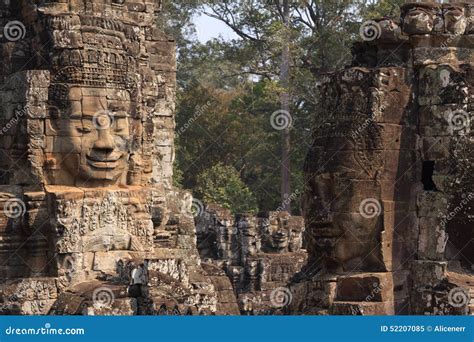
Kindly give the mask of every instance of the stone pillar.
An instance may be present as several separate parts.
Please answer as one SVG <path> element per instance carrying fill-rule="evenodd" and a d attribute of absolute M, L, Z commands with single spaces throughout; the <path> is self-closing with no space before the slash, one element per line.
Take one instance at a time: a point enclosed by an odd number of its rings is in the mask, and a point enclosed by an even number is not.
<path fill-rule="evenodd" d="M 472 272 L 472 228 L 472 210 L 468 203 L 472 195 L 472 178 L 467 171 L 472 165 L 472 100 L 472 26 L 468 18 L 472 10 L 472 5 L 458 4 L 408 3 L 402 7 L 401 22 L 384 19 L 363 23 L 360 32 L 364 42 L 354 44 L 352 67 L 327 76 L 320 88 L 321 109 L 316 115 L 317 123 L 314 129 L 314 140 L 306 161 L 305 172 L 308 189 L 305 195 L 304 211 L 310 238 L 308 245 L 309 261 L 305 272 L 307 281 L 296 283 L 294 287 L 302 301 L 295 300 L 293 310 L 315 313 L 348 314 L 439 313 L 456 312 L 447 300 L 449 290 L 473 280 L 471 275 L 460 276 L 462 269 Z M 457 212 L 456 218 L 446 224 L 441 223 L 449 212 Z M 441 289 L 445 300 L 434 299 Z"/>
<path fill-rule="evenodd" d="M 1 45 L 0 92 L 0 204 L 7 209 L 0 211 L 0 294 L 3 299 L 0 308 L 4 313 L 31 314 L 149 314 L 226 313 L 226 307 L 217 308 L 217 293 L 212 280 L 201 266 L 197 248 L 191 195 L 172 187 L 172 166 L 174 158 L 174 107 L 176 80 L 175 44 L 156 24 L 161 8 L 161 0 L 84 0 L 2 1 L 0 7 Z"/>

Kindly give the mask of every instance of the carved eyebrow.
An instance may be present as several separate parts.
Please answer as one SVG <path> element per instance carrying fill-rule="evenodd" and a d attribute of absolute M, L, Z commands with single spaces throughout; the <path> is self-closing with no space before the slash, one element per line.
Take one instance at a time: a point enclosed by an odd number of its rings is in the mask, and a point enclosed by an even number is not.
<path fill-rule="evenodd" d="M 126 110 L 130 109 L 131 104 L 129 102 L 128 104 L 121 102 L 109 102 L 108 106 L 109 110 Z"/>
<path fill-rule="evenodd" d="M 66 116 L 70 119 L 77 120 L 81 120 L 83 116 L 83 114 L 81 113 L 73 113 Z"/>
<path fill-rule="evenodd" d="M 92 120 L 96 115 L 96 113 L 82 113 L 82 115 L 73 117 L 70 118 L 81 119 L 85 119 Z M 112 117 L 117 118 L 130 118 L 131 116 L 125 111 L 121 111 L 119 112 L 113 113 Z"/>
<path fill-rule="evenodd" d="M 132 117 L 125 112 L 119 112 L 115 114 L 114 117 L 119 118 L 128 118 Z"/>

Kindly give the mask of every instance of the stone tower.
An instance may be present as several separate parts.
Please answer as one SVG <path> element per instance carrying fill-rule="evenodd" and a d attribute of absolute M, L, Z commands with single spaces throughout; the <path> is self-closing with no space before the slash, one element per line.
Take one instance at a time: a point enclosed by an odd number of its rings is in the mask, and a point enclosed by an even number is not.
<path fill-rule="evenodd" d="M 305 168 L 307 189 L 304 202 L 306 225 L 309 232 L 308 251 L 310 260 L 303 275 L 306 279 L 293 285 L 296 300 L 291 304 L 294 312 L 325 314 L 462 314 L 473 313 L 474 262 L 474 200 L 472 168 L 474 159 L 473 80 L 474 5 L 469 3 L 440 4 L 431 2 L 414 2 L 403 5 L 401 20 L 396 22 L 386 18 L 363 23 L 360 33 L 364 41 L 353 46 L 353 66 L 327 76 L 320 88 L 321 108 L 317 113 L 312 146 L 307 157 Z"/>
<path fill-rule="evenodd" d="M 161 0 L 17 0 L 0 0 L 0 25 L 3 29 L 0 47 L 2 62 L 0 68 L 0 203 L 0 282 L 1 312 L 19 314 L 222 314 L 238 312 L 235 301 L 223 305 L 218 302 L 219 291 L 231 290 L 231 284 L 222 273 L 202 268 L 196 246 L 196 233 L 191 209 L 192 196 L 172 187 L 172 166 L 174 155 L 175 46 L 173 42 L 155 25 L 161 9 Z"/>

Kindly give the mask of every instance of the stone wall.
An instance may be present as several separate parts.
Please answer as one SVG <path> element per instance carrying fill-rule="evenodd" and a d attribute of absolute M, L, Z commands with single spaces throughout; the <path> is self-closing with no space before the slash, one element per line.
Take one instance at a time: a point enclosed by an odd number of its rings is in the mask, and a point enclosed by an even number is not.
<path fill-rule="evenodd" d="M 202 268 L 197 248 L 191 195 L 172 186 L 172 166 L 174 158 L 174 112 L 176 63 L 174 42 L 156 26 L 162 0 L 86 0 L 14 1 L 0 0 L 0 24 L 5 34 L 1 37 L 0 96 L 0 201 L 0 280 L 1 312 L 7 314 L 81 314 L 120 315 L 143 314 L 230 314 L 238 312 L 235 300 L 221 306 L 218 294 L 231 288 L 230 282 L 219 270 Z"/>
<path fill-rule="evenodd" d="M 311 237 L 308 247 L 311 272 L 305 281 L 295 283 L 293 288 L 296 294 L 292 309 L 296 312 L 342 314 L 465 314 L 469 312 L 469 293 L 474 287 L 472 248 L 473 228 L 472 192 L 473 138 L 472 103 L 473 71 L 473 4 L 408 3 L 402 7 L 401 22 L 384 19 L 366 22 L 361 27 L 363 42 L 353 45 L 353 66 L 327 76 L 320 88 L 321 109 L 315 116 L 314 140 L 306 161 L 305 173 L 308 190 L 305 195 L 304 208 L 307 228 Z"/>
<path fill-rule="evenodd" d="M 290 282 L 294 279 L 301 270 L 306 261 L 306 251 L 302 249 L 303 235 L 305 229 L 303 217 L 290 216 L 287 212 L 271 212 L 261 213 L 257 215 L 247 214 L 232 215 L 230 211 L 214 204 L 209 204 L 203 213 L 197 217 L 197 236 L 199 253 L 203 262 L 222 269 L 232 282 L 233 288 L 233 295 L 237 296 L 240 312 L 247 315 L 278 314 L 285 313 L 292 296 L 288 287 Z"/>

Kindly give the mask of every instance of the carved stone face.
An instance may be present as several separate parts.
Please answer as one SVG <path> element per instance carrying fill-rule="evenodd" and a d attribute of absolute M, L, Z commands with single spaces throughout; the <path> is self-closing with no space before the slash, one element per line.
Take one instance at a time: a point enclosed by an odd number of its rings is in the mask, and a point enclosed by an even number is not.
<path fill-rule="evenodd" d="M 277 251 L 283 250 L 287 248 L 289 244 L 289 232 L 281 223 L 277 225 L 267 225 L 263 232 L 263 240 L 265 243 L 265 248 Z"/>
<path fill-rule="evenodd" d="M 311 182 L 312 198 L 306 198 L 305 205 L 306 216 L 313 219 L 307 223 L 310 230 L 313 247 L 308 248 L 316 250 L 315 254 L 322 258 L 327 269 L 347 270 L 354 269 L 377 269 L 379 261 L 376 251 L 377 237 L 381 227 L 381 207 L 369 209 L 367 215 L 359 209 L 363 201 L 373 197 L 378 192 L 373 181 L 360 181 L 353 179 L 346 179 L 338 178 L 336 174 L 316 174 Z M 374 198 L 375 205 L 379 204 L 378 200 Z"/>
<path fill-rule="evenodd" d="M 318 127 L 315 131 L 315 140 L 306 160 L 305 167 L 306 180 L 308 187 L 304 199 L 304 211 L 308 233 L 308 245 L 309 253 L 321 260 L 328 270 L 377 270 L 380 264 L 379 251 L 376 247 L 383 220 L 381 186 L 397 173 L 397 168 L 392 166 L 390 155 L 384 153 L 383 128 L 367 112 L 368 105 L 352 105 L 354 98 L 361 94 L 363 98 L 374 101 L 367 89 L 373 86 L 367 74 L 346 73 L 337 76 L 345 79 L 344 86 L 340 86 L 339 95 L 328 100 L 323 108 Z M 333 110 L 336 102 L 339 107 Z M 362 108 L 356 112 L 353 108 Z M 325 94 L 324 87 L 321 94 Z"/>
<path fill-rule="evenodd" d="M 238 228 L 240 232 L 241 243 L 242 245 L 241 252 L 244 261 L 246 257 L 256 255 L 261 249 L 259 236 L 258 235 L 256 225 L 253 218 L 249 217 L 245 217 L 238 222 Z"/>
<path fill-rule="evenodd" d="M 297 217 L 293 217 L 285 212 L 280 213 L 276 212 L 270 212 L 268 216 L 259 220 L 259 235 L 262 242 L 262 251 L 265 253 L 276 253 L 297 252 L 301 249 L 302 241 L 302 235 L 304 228 L 304 222 Z"/>
<path fill-rule="evenodd" d="M 123 184 L 127 169 L 129 154 L 129 139 L 130 134 L 129 123 L 131 108 L 130 94 L 122 90 L 122 100 L 111 100 L 109 95 L 110 89 L 105 89 L 82 87 L 71 87 L 68 95 L 69 113 L 68 118 L 61 123 L 66 136 L 56 141 L 67 146 L 62 147 L 62 167 L 76 180 L 76 184 L 86 185 L 113 185 L 119 183 Z"/>
<path fill-rule="evenodd" d="M 404 11 L 403 20 L 403 29 L 406 33 L 411 34 L 426 34 L 432 32 L 435 22 L 435 8 L 431 8 L 426 6 L 420 6 L 415 4 L 415 5 L 406 6 Z"/>
<path fill-rule="evenodd" d="M 445 25 L 447 33 L 455 34 L 459 35 L 464 34 L 467 25 L 467 21 L 465 15 L 464 8 L 461 6 L 450 6 L 445 8 L 444 9 L 444 13 Z"/>
<path fill-rule="evenodd" d="M 300 251 L 301 248 L 303 243 L 303 238 L 302 236 L 303 232 L 302 228 L 304 227 L 303 225 L 299 225 L 297 226 L 291 227 L 289 230 L 290 235 L 289 238 L 289 251 L 292 252 L 296 252 Z"/>

